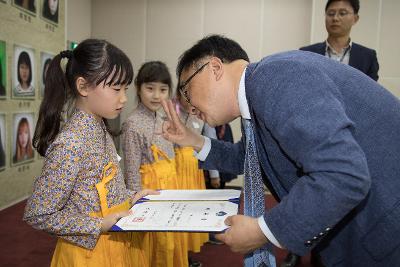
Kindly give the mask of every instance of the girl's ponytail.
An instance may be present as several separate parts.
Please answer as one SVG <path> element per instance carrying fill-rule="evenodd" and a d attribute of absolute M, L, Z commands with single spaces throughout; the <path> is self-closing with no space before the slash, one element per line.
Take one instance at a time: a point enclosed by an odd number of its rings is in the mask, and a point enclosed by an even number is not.
<path fill-rule="evenodd" d="M 68 83 L 66 75 L 61 67 L 61 61 L 64 57 L 68 59 L 67 70 L 73 59 L 73 51 L 63 51 L 53 58 L 50 64 L 46 75 L 44 97 L 41 103 L 38 119 L 33 139 L 33 145 L 40 155 L 44 156 L 48 147 L 56 137 L 60 130 L 60 126 L 62 119 L 62 114 L 64 106 L 72 92 Z"/>

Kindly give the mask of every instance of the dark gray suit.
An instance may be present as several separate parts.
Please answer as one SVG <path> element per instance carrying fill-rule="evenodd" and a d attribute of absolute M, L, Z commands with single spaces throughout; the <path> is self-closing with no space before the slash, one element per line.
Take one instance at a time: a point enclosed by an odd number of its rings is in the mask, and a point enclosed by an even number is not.
<path fill-rule="evenodd" d="M 299 51 L 292 51 L 271 56 L 248 66 L 245 79 L 246 95 L 255 130 L 257 150 L 265 182 L 280 202 L 263 217 L 278 241 L 289 250 L 302 256 L 314 248 L 319 251 L 325 264 L 329 266 L 400 266 L 400 101 L 388 91 L 359 71 L 314 53 Z M 243 173 L 244 148 L 241 142 L 233 144 L 212 140 L 212 148 L 202 168 Z"/>

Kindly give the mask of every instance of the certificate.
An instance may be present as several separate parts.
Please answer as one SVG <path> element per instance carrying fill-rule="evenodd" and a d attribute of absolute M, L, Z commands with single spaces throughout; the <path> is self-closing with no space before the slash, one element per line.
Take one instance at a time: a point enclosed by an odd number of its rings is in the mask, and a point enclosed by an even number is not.
<path fill-rule="evenodd" d="M 111 228 L 111 231 L 157 231 L 180 232 L 222 232 L 229 227 L 223 223 L 227 217 L 238 213 L 238 209 L 240 193 L 240 190 L 162 190 L 159 195 L 150 195 L 140 200 L 131 208 L 132 214 L 122 218 Z"/>

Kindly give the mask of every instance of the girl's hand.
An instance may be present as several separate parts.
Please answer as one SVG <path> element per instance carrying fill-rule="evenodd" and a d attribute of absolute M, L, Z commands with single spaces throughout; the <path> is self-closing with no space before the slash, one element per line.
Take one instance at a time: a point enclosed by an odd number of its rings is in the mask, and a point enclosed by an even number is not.
<path fill-rule="evenodd" d="M 159 195 L 160 193 L 161 192 L 154 190 L 150 189 L 146 189 L 141 191 L 140 191 L 135 194 L 132 201 L 132 205 L 133 205 L 140 199 L 148 195 Z"/>
<path fill-rule="evenodd" d="M 130 215 L 130 210 L 126 210 L 128 211 L 123 211 L 110 214 L 104 217 L 103 220 L 101 228 L 101 232 L 104 233 L 108 231 L 120 218 Z"/>

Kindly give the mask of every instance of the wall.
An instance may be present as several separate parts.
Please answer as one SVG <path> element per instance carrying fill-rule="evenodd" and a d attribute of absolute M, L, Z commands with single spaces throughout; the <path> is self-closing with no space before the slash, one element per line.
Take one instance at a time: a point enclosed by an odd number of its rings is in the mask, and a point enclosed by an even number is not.
<path fill-rule="evenodd" d="M 67 0 L 66 3 L 66 39 L 70 41 L 79 42 L 83 40 L 91 37 L 92 32 L 91 27 L 92 27 L 91 22 L 92 4 L 92 0 Z"/>
<path fill-rule="evenodd" d="M 23 160 L 17 163 L 13 163 L 12 159 L 15 148 L 15 143 L 14 120 L 14 114 L 21 113 L 33 113 L 30 136 L 33 137 L 33 131 L 35 123 L 37 119 L 41 98 L 40 91 L 42 76 L 41 52 L 45 52 L 51 54 L 55 54 L 64 49 L 65 45 L 65 0 L 59 0 L 58 24 L 43 19 L 41 15 L 42 5 L 42 1 L 36 1 L 36 13 L 28 13 L 15 6 L 11 0 L 0 2 L 0 40 L 6 41 L 7 63 L 6 96 L 0 100 L 0 113 L 4 114 L 5 118 L 6 134 L 5 143 L 6 147 L 5 152 L 7 161 L 4 169 L 0 170 L 0 210 L 17 202 L 27 197 L 31 191 L 34 178 L 40 174 L 43 160 L 36 152 L 32 159 Z M 35 95 L 31 97 L 19 98 L 12 96 L 13 83 L 15 66 L 14 61 L 18 56 L 18 52 L 14 57 L 14 45 L 20 45 L 32 49 L 33 53 L 31 58 L 33 79 L 32 84 L 35 88 Z"/>

